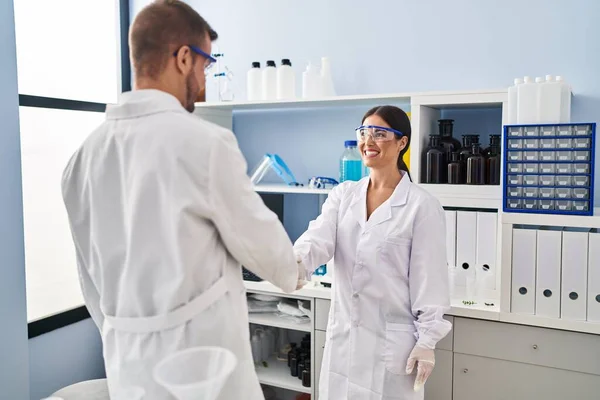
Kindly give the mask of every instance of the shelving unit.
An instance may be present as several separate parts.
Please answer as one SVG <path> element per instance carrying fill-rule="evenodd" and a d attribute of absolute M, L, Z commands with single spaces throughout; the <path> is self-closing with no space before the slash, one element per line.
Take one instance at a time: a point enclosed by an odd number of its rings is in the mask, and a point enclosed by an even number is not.
<path fill-rule="evenodd" d="M 283 184 L 260 184 L 255 186 L 255 190 L 260 193 L 270 193 L 293 194 L 308 194 L 327 195 L 330 191 L 330 189 L 312 189 L 305 186 L 290 186 Z"/>
<path fill-rule="evenodd" d="M 293 330 L 305 332 L 311 332 L 312 329 L 310 319 L 302 323 L 296 323 L 290 322 L 283 318 L 275 314 L 269 313 L 251 313 L 249 316 L 249 322 L 253 324 L 268 326 L 290 330 Z"/>
<path fill-rule="evenodd" d="M 297 392 L 311 394 L 311 388 L 302 386 L 301 380 L 296 377 L 291 376 L 286 362 L 272 358 L 267 361 L 268 367 L 259 366 L 256 370 L 260 383 L 266 385 L 294 391 Z"/>

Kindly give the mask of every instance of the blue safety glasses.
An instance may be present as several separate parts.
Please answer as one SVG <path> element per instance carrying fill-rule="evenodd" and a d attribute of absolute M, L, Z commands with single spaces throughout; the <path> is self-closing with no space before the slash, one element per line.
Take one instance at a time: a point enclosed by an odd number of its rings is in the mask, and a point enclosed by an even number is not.
<path fill-rule="evenodd" d="M 187 45 L 193 52 L 203 57 L 209 62 L 205 67 L 205 71 L 207 71 L 217 62 L 216 58 L 213 57 L 196 46 L 192 45 Z M 178 50 L 174 52 L 173 56 L 177 56 L 179 49 Z"/>
<path fill-rule="evenodd" d="M 372 125 L 364 125 L 359 127 L 355 130 L 358 141 L 365 142 L 370 135 L 375 142 L 388 141 L 393 139 L 395 135 L 401 137 L 405 135 L 401 132 L 391 128 Z"/>

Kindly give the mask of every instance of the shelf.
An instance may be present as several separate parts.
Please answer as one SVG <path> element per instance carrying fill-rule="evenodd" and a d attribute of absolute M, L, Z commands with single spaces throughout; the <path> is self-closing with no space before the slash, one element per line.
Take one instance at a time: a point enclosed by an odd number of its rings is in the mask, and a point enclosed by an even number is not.
<path fill-rule="evenodd" d="M 426 101 L 427 98 L 431 98 L 434 104 L 438 96 L 457 96 L 457 104 L 470 103 L 477 104 L 496 103 L 500 104 L 507 95 L 507 89 L 499 89 L 497 90 L 465 91 L 453 92 L 448 91 L 432 92 L 399 93 L 364 95 L 351 95 L 339 96 L 316 99 L 299 99 L 279 101 L 244 101 L 222 102 L 212 102 L 196 103 L 196 109 L 204 109 L 245 111 L 267 109 L 307 109 L 326 106 L 379 105 L 383 102 L 404 103 L 410 104 L 412 97 L 419 97 L 421 102 Z M 498 97 L 498 94 L 502 95 L 505 97 Z M 469 100 L 463 100 L 464 97 Z"/>
<path fill-rule="evenodd" d="M 272 313 L 249 313 L 249 321 L 250 323 L 264 326 L 268 326 L 297 331 L 307 332 L 311 333 L 312 329 L 311 323 L 310 319 L 305 322 L 301 323 L 297 323 L 291 322 L 282 317 Z"/>
<path fill-rule="evenodd" d="M 600 334 L 600 323 L 596 323 L 583 321 L 573 321 L 541 317 L 534 315 L 526 315 L 510 313 L 500 313 L 500 322 L 504 322 L 525 325 L 555 329 L 595 334 Z"/>
<path fill-rule="evenodd" d="M 600 208 L 594 208 L 594 216 L 561 215 L 555 214 L 512 213 L 512 212 L 503 213 L 502 218 L 502 223 L 505 224 L 522 225 L 545 226 L 567 227 L 580 228 L 600 228 Z"/>
<path fill-rule="evenodd" d="M 283 184 L 260 184 L 255 186 L 256 192 L 262 193 L 299 194 L 314 194 L 325 195 L 329 193 L 331 189 L 312 189 L 305 186 L 302 187 L 290 186 Z"/>
<path fill-rule="evenodd" d="M 311 388 L 302 386 L 301 380 L 290 375 L 290 370 L 286 361 L 279 361 L 274 358 L 268 359 L 268 367 L 258 366 L 256 369 L 257 375 L 260 383 L 266 385 L 309 394 L 311 393 Z"/>
<path fill-rule="evenodd" d="M 502 189 L 500 185 L 460 185 L 438 184 L 418 184 L 423 188 L 436 197 L 442 204 L 445 207 L 479 208 L 498 209 L 502 209 Z"/>

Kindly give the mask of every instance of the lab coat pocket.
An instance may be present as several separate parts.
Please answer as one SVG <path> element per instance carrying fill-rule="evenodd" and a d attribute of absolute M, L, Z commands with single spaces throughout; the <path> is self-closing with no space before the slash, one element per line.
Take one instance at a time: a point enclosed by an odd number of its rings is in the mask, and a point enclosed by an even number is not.
<path fill-rule="evenodd" d="M 395 276 L 406 276 L 408 272 L 409 263 L 412 240 L 407 238 L 391 237 L 387 237 L 380 246 L 379 249 L 378 266 L 388 274 Z"/>
<path fill-rule="evenodd" d="M 409 355 L 416 343 L 415 333 L 415 329 L 414 325 L 401 324 L 386 322 L 386 332 L 384 358 L 386 369 L 391 373 L 395 375 L 406 375 L 406 366 Z"/>

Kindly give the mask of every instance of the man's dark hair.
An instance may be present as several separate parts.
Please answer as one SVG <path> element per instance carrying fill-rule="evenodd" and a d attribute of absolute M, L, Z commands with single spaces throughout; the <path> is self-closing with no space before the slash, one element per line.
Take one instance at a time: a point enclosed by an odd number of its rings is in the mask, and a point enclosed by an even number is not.
<path fill-rule="evenodd" d="M 186 45 L 193 45 L 200 46 L 207 36 L 212 42 L 217 39 L 218 35 L 210 26 L 192 7 L 180 0 L 156 0 L 138 13 L 131 27 L 129 41 L 132 63 L 135 75 L 141 77 L 156 78 L 164 69 L 168 60 L 179 47 Z"/>

